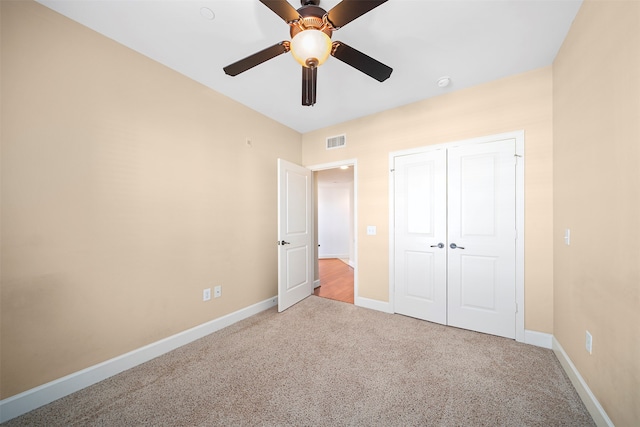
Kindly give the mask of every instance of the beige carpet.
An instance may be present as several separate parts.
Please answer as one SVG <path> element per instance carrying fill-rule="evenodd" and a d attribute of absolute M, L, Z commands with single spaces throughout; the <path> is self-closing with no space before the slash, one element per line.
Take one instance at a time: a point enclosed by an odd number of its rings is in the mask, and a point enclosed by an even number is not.
<path fill-rule="evenodd" d="M 594 424 L 554 355 L 551 351 L 505 339 L 433 324 L 398 315 L 391 315 L 312 296 L 283 313 L 271 309 L 130 370 L 8 422 L 6 426 L 139 426 L 443 426 L 589 426 Z"/>

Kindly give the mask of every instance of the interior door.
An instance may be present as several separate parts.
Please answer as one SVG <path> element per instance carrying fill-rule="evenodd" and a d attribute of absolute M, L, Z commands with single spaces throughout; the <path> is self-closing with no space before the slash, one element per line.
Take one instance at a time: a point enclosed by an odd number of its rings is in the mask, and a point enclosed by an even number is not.
<path fill-rule="evenodd" d="M 448 324 L 459 327 L 511 338 L 515 338 L 515 269 L 516 261 L 515 170 L 516 164 L 514 139 L 451 148 L 448 153 L 448 314 Z"/>
<path fill-rule="evenodd" d="M 314 273 L 312 243 L 313 234 L 312 223 L 312 172 L 303 167 L 278 158 L 278 311 L 281 312 L 312 294 Z"/>
<path fill-rule="evenodd" d="M 396 312 L 413 317 L 443 324 L 447 323 L 446 239 L 446 150 L 442 149 L 416 154 L 396 157 L 394 161 L 395 183 L 395 258 L 396 262 L 394 298 Z"/>

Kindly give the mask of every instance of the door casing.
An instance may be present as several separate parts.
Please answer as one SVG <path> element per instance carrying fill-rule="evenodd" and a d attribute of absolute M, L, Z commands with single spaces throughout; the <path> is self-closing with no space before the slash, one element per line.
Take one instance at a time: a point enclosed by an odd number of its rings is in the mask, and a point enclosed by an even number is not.
<path fill-rule="evenodd" d="M 524 313 L 524 194 L 524 131 L 515 131 L 507 133 L 486 136 L 464 140 L 420 147 L 412 149 L 393 152 L 389 154 L 389 240 L 389 307 L 391 312 L 395 311 L 394 291 L 395 287 L 395 260 L 394 256 L 395 250 L 395 230 L 394 226 L 395 222 L 394 195 L 392 190 L 395 186 L 393 169 L 395 157 L 426 152 L 432 150 L 484 143 L 498 140 L 515 139 L 517 160 L 516 167 L 516 230 L 517 234 L 516 247 L 516 302 L 517 306 L 515 340 L 521 342 L 525 342 Z"/>

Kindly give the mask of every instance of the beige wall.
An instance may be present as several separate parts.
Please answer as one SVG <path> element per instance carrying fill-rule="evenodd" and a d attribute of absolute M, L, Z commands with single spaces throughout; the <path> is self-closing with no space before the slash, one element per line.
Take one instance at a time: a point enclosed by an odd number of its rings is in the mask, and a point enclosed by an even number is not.
<path fill-rule="evenodd" d="M 5 398 L 274 296 L 277 292 L 276 209 L 276 157 L 301 163 L 301 135 L 33 2 L 1 1 L 2 30 L 2 166 L 1 398 Z M 202 289 L 222 284 L 222 298 L 202 303 Z M 245 137 L 252 138 L 252 149 L 245 144 Z"/>
<path fill-rule="evenodd" d="M 555 256 L 554 293 L 555 311 L 554 334 L 616 426 L 640 426 L 640 1 L 586 1 L 583 5 L 553 65 L 554 83 L 554 238 Z M 593 336 L 593 351 L 591 355 L 585 350 L 585 333 L 587 329 Z M 567 247 L 563 241 L 564 228 L 571 228 L 571 244 Z"/>
<path fill-rule="evenodd" d="M 389 196 L 388 191 L 389 169 L 389 152 L 519 130 L 525 130 L 525 231 L 526 235 L 525 260 L 525 328 L 551 334 L 553 329 L 552 203 L 552 76 L 550 66 L 526 73 L 426 100 L 303 135 L 303 161 L 307 166 L 355 158 L 358 162 L 357 190 L 358 194 L 358 273 L 359 296 L 388 302 L 389 288 L 389 238 Z M 343 149 L 325 150 L 325 137 L 347 133 L 347 147 Z M 366 236 L 366 225 L 377 225 L 377 236 Z"/>

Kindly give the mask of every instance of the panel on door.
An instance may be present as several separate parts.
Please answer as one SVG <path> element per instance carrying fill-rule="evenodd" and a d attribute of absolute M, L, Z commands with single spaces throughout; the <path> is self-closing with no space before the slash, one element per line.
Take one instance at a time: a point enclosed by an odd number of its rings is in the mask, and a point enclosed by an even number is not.
<path fill-rule="evenodd" d="M 283 160 L 278 158 L 278 287 L 278 311 L 282 311 L 312 294 L 314 273 L 313 268 L 312 237 L 311 184 L 311 171 L 301 166 Z"/>
<path fill-rule="evenodd" d="M 515 262 L 516 250 L 515 195 L 515 140 L 506 140 L 452 148 L 448 150 L 448 325 L 515 339 Z"/>
<path fill-rule="evenodd" d="M 424 153 L 396 157 L 394 163 L 395 233 L 394 308 L 397 313 L 435 322 L 446 324 L 446 249 L 444 245 L 446 241 L 446 150 L 435 150 Z"/>

